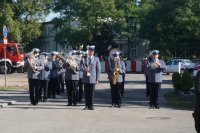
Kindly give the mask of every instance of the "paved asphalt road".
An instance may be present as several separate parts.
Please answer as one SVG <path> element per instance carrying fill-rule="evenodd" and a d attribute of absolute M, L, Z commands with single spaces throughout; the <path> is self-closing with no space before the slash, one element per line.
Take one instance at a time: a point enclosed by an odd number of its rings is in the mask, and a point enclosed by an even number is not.
<path fill-rule="evenodd" d="M 66 93 L 63 94 L 55 100 L 50 100 L 45 103 L 41 103 L 35 107 L 30 105 L 29 101 L 28 92 L 27 90 L 3 91 L 0 92 L 0 99 L 9 100 L 15 100 L 18 102 L 13 105 L 11 105 L 6 108 L 0 109 L 0 133 L 195 133 L 194 124 L 192 116 L 192 110 L 179 110 L 165 106 L 165 101 L 163 97 L 163 92 L 172 90 L 171 80 L 171 76 L 164 75 L 164 82 L 160 94 L 161 110 L 148 109 L 148 98 L 145 97 L 145 89 L 144 74 L 127 74 L 127 82 L 125 86 L 125 96 L 123 100 L 122 108 L 110 108 L 110 92 L 106 74 L 102 74 L 101 83 L 96 86 L 95 97 L 95 111 L 83 110 L 84 106 L 84 102 L 75 107 L 67 107 L 67 102 Z M 8 76 L 8 83 L 11 87 L 16 85 L 21 86 L 27 85 L 26 74 L 14 74 Z M 0 75 L 0 84 L 3 85 L 4 81 L 3 75 Z"/>

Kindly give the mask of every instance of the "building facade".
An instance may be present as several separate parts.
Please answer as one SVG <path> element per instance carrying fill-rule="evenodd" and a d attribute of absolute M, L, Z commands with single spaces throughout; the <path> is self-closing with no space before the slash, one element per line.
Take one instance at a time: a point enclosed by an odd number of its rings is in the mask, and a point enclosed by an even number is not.
<path fill-rule="evenodd" d="M 124 37 L 119 37 L 114 39 L 114 40 L 116 44 L 115 48 L 116 47 L 123 51 L 129 60 L 132 59 L 142 59 L 147 57 L 149 49 L 149 41 L 140 39 L 137 32 L 134 32 L 130 38 Z M 61 30 L 61 28 L 57 27 L 52 23 L 50 22 L 45 22 L 47 23 L 43 23 L 42 32 L 42 36 L 39 40 L 40 47 L 41 51 L 49 52 L 54 51 L 63 52 L 67 53 L 72 50 L 72 48 L 66 41 L 66 44 L 61 45 L 54 39 Z M 72 27 L 76 27 L 79 26 L 79 22 L 77 21 L 75 21 L 70 24 Z M 133 26 L 134 28 L 134 25 Z"/>
<path fill-rule="evenodd" d="M 55 39 L 55 38 L 57 35 L 61 30 L 62 29 L 58 27 L 54 27 L 56 26 L 52 23 L 48 22 L 47 23 L 43 23 L 42 30 L 42 35 L 40 39 L 39 38 L 40 47 L 41 51 L 49 52 L 53 51 L 64 52 L 68 52 L 73 49 L 72 48 L 72 47 L 66 43 L 67 44 L 60 45 Z"/>
<path fill-rule="evenodd" d="M 134 37 L 130 38 L 124 37 L 120 38 L 116 38 L 115 41 L 116 45 L 117 43 L 117 48 L 118 48 L 123 51 L 129 60 L 136 59 L 143 59 L 147 57 L 149 53 L 149 42 L 148 40 L 144 40 L 137 37 L 132 36 Z"/>

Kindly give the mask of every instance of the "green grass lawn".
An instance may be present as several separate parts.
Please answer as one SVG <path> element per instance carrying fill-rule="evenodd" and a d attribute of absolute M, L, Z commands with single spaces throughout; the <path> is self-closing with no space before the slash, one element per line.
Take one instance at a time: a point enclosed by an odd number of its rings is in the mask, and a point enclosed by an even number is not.
<path fill-rule="evenodd" d="M 177 108 L 184 109 L 193 109 L 195 104 L 195 96 L 192 96 L 192 98 L 187 99 L 179 97 L 180 96 L 176 96 L 174 92 L 166 92 L 164 95 L 165 98 L 167 102 L 167 105 L 170 106 Z"/>
<path fill-rule="evenodd" d="M 28 88 L 28 86 L 7 86 L 7 88 L 3 87 L 5 86 L 0 86 L 0 91 L 7 90 L 27 90 Z"/>

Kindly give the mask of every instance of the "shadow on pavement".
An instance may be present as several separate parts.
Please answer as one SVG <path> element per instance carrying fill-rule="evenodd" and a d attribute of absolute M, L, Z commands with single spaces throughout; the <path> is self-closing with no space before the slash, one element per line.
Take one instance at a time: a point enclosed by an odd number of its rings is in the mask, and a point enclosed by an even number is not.
<path fill-rule="evenodd" d="M 4 91 L 0 91 L 1 92 L 0 97 L 0 99 L 5 100 L 16 100 L 17 104 L 9 107 L 26 109 L 30 108 L 45 109 L 64 109 L 62 108 L 57 108 L 59 107 L 63 107 L 67 109 L 76 109 L 76 107 L 70 108 L 67 107 L 67 95 L 68 94 L 64 93 L 61 95 L 57 96 L 57 99 L 51 99 L 46 103 L 39 103 L 39 106 L 34 107 L 30 106 L 29 105 L 30 100 L 29 99 L 29 95 L 27 90 L 8 90 Z M 131 88 L 126 88 L 125 86 L 125 90 L 124 97 L 122 97 L 122 108 L 148 108 L 149 104 L 149 98 L 145 96 L 146 92 L 145 93 L 146 89 L 142 88 L 133 89 Z M 104 89 L 96 89 L 95 91 L 94 98 L 94 102 L 95 106 L 100 107 L 107 107 L 109 108 L 111 104 L 111 96 L 109 87 Z M 168 108 L 177 110 L 181 110 L 178 108 L 176 108 L 169 106 L 167 106 L 164 99 L 163 94 L 168 91 L 172 91 L 172 89 L 162 89 L 160 95 L 160 104 L 161 108 Z M 134 84 L 145 84 L 145 81 L 127 81 L 126 84 L 132 84 L 134 87 Z M 163 84 L 171 84 L 171 80 L 164 80 Z M 84 106 L 84 100 L 82 103 L 77 105 L 78 106 Z M 101 83 L 108 83 L 109 85 L 109 82 L 104 80 L 105 81 L 101 81 Z M 188 110 L 188 109 L 181 109 L 182 110 Z M 192 110 L 193 109 L 189 109 L 189 110 Z"/>

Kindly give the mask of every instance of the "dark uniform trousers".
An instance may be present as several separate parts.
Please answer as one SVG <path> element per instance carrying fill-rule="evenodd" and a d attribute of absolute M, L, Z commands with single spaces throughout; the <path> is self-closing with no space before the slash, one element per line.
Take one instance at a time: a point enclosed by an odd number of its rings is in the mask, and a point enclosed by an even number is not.
<path fill-rule="evenodd" d="M 121 84 L 123 83 L 117 82 L 114 86 L 110 81 L 111 91 L 111 95 L 112 105 L 120 105 L 121 103 L 121 97 L 120 93 L 122 92 L 120 92 L 121 88 Z"/>
<path fill-rule="evenodd" d="M 63 75 L 59 75 L 59 83 L 60 87 L 59 90 L 57 90 L 58 95 L 60 93 L 60 89 L 63 93 L 64 91 L 64 85 L 65 77 Z"/>
<path fill-rule="evenodd" d="M 150 96 L 150 88 L 148 80 L 148 76 L 146 76 L 146 95 L 147 97 Z"/>
<path fill-rule="evenodd" d="M 195 126 L 197 133 L 200 133 L 200 93 L 196 92 L 196 102 L 195 109 L 193 115 L 195 122 Z"/>
<path fill-rule="evenodd" d="M 59 90 L 60 88 L 58 78 L 50 78 L 48 90 L 48 97 L 50 98 L 53 97 L 51 98 L 56 98 L 56 90 Z"/>
<path fill-rule="evenodd" d="M 72 105 L 72 102 L 75 106 L 77 104 L 77 100 L 78 88 L 79 81 L 77 80 L 65 80 L 66 84 L 67 92 L 68 100 L 68 104 L 71 105 Z"/>
<path fill-rule="evenodd" d="M 49 80 L 40 80 L 40 91 L 39 89 L 40 93 L 40 100 L 46 100 L 47 98 L 47 94 L 48 88 Z M 42 98 L 42 94 L 43 92 L 43 96 Z"/>
<path fill-rule="evenodd" d="M 79 81 L 79 90 L 78 101 L 81 102 L 83 97 L 83 85 L 82 78 L 80 78 Z"/>
<path fill-rule="evenodd" d="M 121 96 L 125 95 L 124 94 L 124 88 L 125 78 L 125 74 L 122 74 L 122 80 L 123 80 L 121 84 Z"/>
<path fill-rule="evenodd" d="M 150 93 L 150 105 L 155 105 L 159 104 L 157 103 L 158 99 L 158 92 L 161 87 L 161 83 L 149 83 Z"/>
<path fill-rule="evenodd" d="M 40 94 L 39 90 L 40 84 L 40 80 L 38 79 L 31 79 L 29 78 L 28 80 L 29 86 L 30 100 L 32 105 L 34 105 L 38 103 L 40 98 Z"/>
<path fill-rule="evenodd" d="M 84 82 L 85 96 L 85 100 L 87 109 L 88 108 L 92 108 L 93 106 L 93 99 L 95 87 L 95 84 L 85 83 Z"/>

